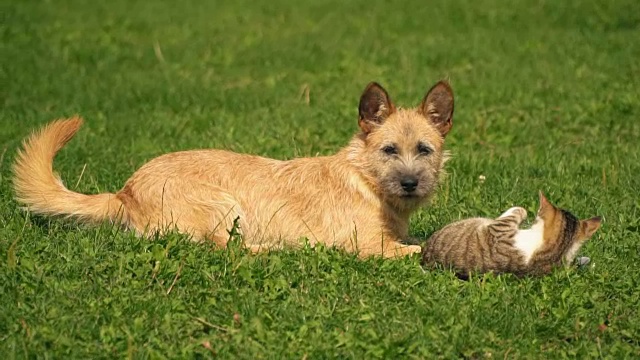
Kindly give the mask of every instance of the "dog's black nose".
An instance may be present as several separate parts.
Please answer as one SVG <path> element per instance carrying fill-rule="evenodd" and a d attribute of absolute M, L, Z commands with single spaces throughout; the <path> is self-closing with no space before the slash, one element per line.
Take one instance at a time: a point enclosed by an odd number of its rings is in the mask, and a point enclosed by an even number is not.
<path fill-rule="evenodd" d="M 407 177 L 403 177 L 400 181 L 400 183 L 403 189 L 407 192 L 413 192 L 416 188 L 418 184 L 418 180 L 416 177 L 410 176 L 405 176 Z"/>

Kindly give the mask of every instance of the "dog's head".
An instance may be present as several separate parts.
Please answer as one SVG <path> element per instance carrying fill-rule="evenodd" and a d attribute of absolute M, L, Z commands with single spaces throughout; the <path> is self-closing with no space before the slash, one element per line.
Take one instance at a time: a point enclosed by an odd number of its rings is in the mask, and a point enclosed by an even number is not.
<path fill-rule="evenodd" d="M 423 203 L 434 191 L 437 185 L 440 172 L 446 159 L 443 148 L 445 137 L 451 129 L 454 106 L 453 92 L 448 83 L 441 81 L 434 85 L 427 93 L 418 107 L 411 109 L 396 108 L 385 89 L 377 83 L 372 83 L 367 86 L 361 97 L 359 107 L 359 125 L 364 146 L 360 159 L 367 176 L 372 181 L 380 196 L 390 205 L 400 210 L 411 210 Z"/>

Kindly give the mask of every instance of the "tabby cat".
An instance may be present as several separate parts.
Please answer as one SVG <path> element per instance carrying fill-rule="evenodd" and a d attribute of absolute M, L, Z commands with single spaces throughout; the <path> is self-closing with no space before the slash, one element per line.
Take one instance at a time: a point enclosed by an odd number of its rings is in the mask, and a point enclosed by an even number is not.
<path fill-rule="evenodd" d="M 540 205 L 536 220 L 530 229 L 520 231 L 519 226 L 528 215 L 523 207 L 513 207 L 496 219 L 478 218 L 465 219 L 448 225 L 432 235 L 422 250 L 422 264 L 433 267 L 437 263 L 454 269 L 462 276 L 475 272 L 513 273 L 519 276 L 528 275 L 543 275 L 549 273 L 554 267 L 564 264 L 569 265 L 574 259 L 577 252 L 584 242 L 591 237 L 600 226 L 601 220 L 600 216 L 585 220 L 579 220 L 568 211 L 555 207 L 539 192 Z"/>

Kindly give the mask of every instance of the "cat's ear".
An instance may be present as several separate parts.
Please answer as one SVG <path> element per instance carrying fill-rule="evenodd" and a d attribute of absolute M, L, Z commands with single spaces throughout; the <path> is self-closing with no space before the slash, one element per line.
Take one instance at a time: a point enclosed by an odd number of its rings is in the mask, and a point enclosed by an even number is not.
<path fill-rule="evenodd" d="M 549 202 L 545 196 L 542 191 L 539 191 L 539 208 L 538 213 L 539 215 L 554 208 L 554 206 Z"/>
<path fill-rule="evenodd" d="M 453 91 L 449 84 L 445 81 L 441 81 L 437 83 L 428 91 L 419 107 L 419 112 L 429 120 L 436 128 L 444 138 L 452 128 L 452 120 L 454 109 L 454 98 Z"/>
<path fill-rule="evenodd" d="M 592 218 L 584 220 L 581 220 L 581 224 L 580 224 L 583 237 L 585 238 L 589 238 L 598 230 L 601 225 L 603 219 L 599 216 L 597 216 Z"/>
<path fill-rule="evenodd" d="M 362 131 L 366 134 L 370 133 L 374 128 L 382 124 L 396 109 L 386 91 L 382 86 L 375 82 L 371 82 L 365 89 L 360 99 L 359 108 L 359 117 L 358 124 Z"/>

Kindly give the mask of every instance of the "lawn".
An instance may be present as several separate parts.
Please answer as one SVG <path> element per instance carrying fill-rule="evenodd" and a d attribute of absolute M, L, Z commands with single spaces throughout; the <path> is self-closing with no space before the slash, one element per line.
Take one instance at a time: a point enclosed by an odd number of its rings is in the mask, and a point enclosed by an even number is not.
<path fill-rule="evenodd" d="M 259 358 L 640 358 L 640 34 L 640 3 L 636 0 L 586 1 L 406 1 L 399 5 L 381 1 L 181 1 L 0 1 L 0 84 L 0 352 L 7 358 Z M 537 190 L 544 190 L 550 200 L 584 218 L 602 214 L 604 225 L 579 253 L 593 260 L 586 268 L 561 269 L 544 278 L 517 279 L 511 276 L 476 276 L 463 282 L 447 271 L 422 271 L 417 257 L 400 260 L 360 260 L 344 252 L 323 248 L 281 251 L 252 256 L 235 243 L 223 250 L 191 243 L 177 234 L 148 241 L 106 225 L 95 227 L 29 216 L 12 200 L 11 163 L 23 136 L 50 120 L 80 113 L 87 124 L 57 157 L 55 166 L 70 189 L 90 193 L 118 190 L 133 171 L 149 159 L 172 150 L 215 147 L 284 159 L 334 153 L 357 130 L 357 102 L 367 82 L 375 80 L 384 85 L 398 105 L 416 106 L 432 83 L 442 78 L 450 79 L 456 96 L 455 124 L 446 142 L 453 155 L 446 178 L 433 202 L 412 217 L 411 234 L 424 239 L 446 223 L 470 216 L 495 216 L 513 205 L 525 206 L 531 215 L 537 208 Z"/>

